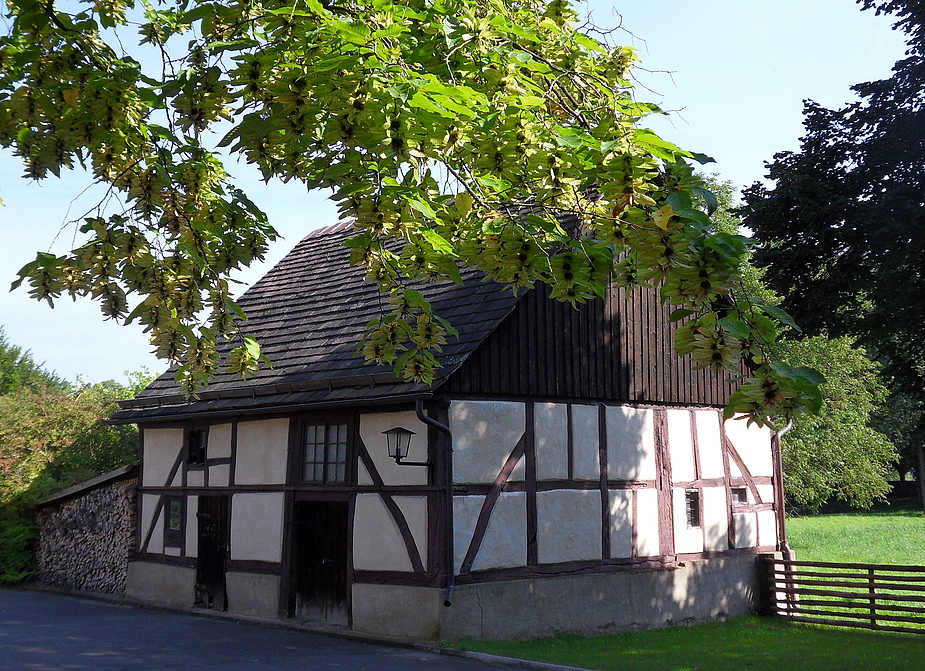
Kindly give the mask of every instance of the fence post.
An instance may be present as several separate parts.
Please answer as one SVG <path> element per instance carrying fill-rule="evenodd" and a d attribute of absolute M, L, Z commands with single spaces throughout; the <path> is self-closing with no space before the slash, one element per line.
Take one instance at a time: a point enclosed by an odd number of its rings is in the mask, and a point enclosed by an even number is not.
<path fill-rule="evenodd" d="M 869 599 L 870 621 L 872 625 L 876 625 L 877 623 L 876 603 L 875 582 L 875 572 L 873 568 L 868 568 L 868 591 L 870 596 Z"/>
<path fill-rule="evenodd" d="M 767 615 L 775 615 L 776 611 L 773 590 L 773 564 L 775 557 L 771 554 L 759 555 L 758 570 L 758 588 L 759 592 L 757 602 L 757 613 Z"/>

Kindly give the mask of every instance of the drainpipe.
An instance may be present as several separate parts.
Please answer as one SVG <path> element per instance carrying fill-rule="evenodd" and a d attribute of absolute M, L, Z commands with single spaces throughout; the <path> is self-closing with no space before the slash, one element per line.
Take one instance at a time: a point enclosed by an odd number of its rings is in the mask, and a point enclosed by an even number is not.
<path fill-rule="evenodd" d="M 780 511 L 778 522 L 779 549 L 785 559 L 793 560 L 794 554 L 788 543 L 786 531 L 785 514 L 785 496 L 783 478 L 782 452 L 781 439 L 793 428 L 793 421 L 789 420 L 785 427 L 776 433 L 772 440 L 772 448 L 774 453 L 775 469 L 777 473 L 775 497 L 779 503 Z"/>
<path fill-rule="evenodd" d="M 423 400 L 418 399 L 415 406 L 417 418 L 422 422 L 433 427 L 446 435 L 447 441 L 445 456 L 444 482 L 446 500 L 445 505 L 446 509 L 445 560 L 447 579 L 444 606 L 449 608 L 452 604 L 452 597 L 455 585 L 455 560 L 453 510 L 453 460 L 452 435 L 449 427 L 426 415 L 423 406 Z"/>

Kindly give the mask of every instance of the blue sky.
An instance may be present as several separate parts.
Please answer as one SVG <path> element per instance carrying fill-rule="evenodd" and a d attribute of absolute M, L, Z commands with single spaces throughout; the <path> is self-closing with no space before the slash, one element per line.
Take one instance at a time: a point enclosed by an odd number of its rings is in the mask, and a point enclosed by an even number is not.
<path fill-rule="evenodd" d="M 853 99 L 849 87 L 854 83 L 887 77 L 894 62 L 904 54 L 902 35 L 892 32 L 890 18 L 862 12 L 852 0 L 778 0 L 769 3 L 746 0 L 629 0 L 618 5 L 596 1 L 581 4 L 601 27 L 623 26 L 610 37 L 612 42 L 636 46 L 643 60 L 638 98 L 660 103 L 670 116 L 651 120 L 651 127 L 680 146 L 711 155 L 718 161 L 706 168 L 741 187 L 763 178 L 764 164 L 778 151 L 797 149 L 802 131 L 802 100 L 810 98 L 826 106 L 835 107 Z M 63 225 L 92 207 L 96 194 L 83 192 L 89 181 L 84 174 L 72 174 L 38 184 L 21 180 L 21 167 L 8 153 L 0 153 L 0 196 L 7 206 L 0 208 L 0 323 L 10 341 L 31 350 L 35 359 L 67 378 L 92 380 L 121 379 L 123 372 L 146 367 L 158 372 L 165 366 L 150 354 L 146 336 L 137 328 L 104 321 L 91 301 L 59 301 L 53 310 L 28 298 L 25 291 L 6 292 L 17 271 L 40 250 L 65 251 L 74 244 L 73 228 Z M 300 185 L 263 184 L 247 165 L 231 165 L 232 172 L 285 238 L 272 249 L 266 263 L 240 277 L 246 285 L 256 280 L 309 230 L 335 222 L 335 210 L 322 194 L 307 194 Z"/>

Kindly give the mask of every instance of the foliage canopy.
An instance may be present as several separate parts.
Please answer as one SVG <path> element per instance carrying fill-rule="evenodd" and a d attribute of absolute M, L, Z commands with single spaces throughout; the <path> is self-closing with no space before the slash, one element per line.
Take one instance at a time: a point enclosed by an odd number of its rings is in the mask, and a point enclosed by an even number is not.
<path fill-rule="evenodd" d="M 801 151 L 779 153 L 768 167 L 772 187 L 756 184 L 745 191 L 745 222 L 761 245 L 754 256 L 758 264 L 767 267 L 766 280 L 786 297 L 783 304 L 808 331 L 857 336 L 886 364 L 886 371 L 901 386 L 925 389 L 925 360 L 921 355 L 921 344 L 925 338 L 925 218 L 921 199 L 925 186 L 925 137 L 921 120 L 925 107 L 925 3 L 913 1 L 879 2 L 860 0 L 864 7 L 898 15 L 897 26 L 909 34 L 907 57 L 895 64 L 892 78 L 854 85 L 859 101 L 833 111 L 807 100 Z"/>
<path fill-rule="evenodd" d="M 762 422 L 820 404 L 816 375 L 770 361 L 769 352 L 782 311 L 743 295 L 736 280 L 745 239 L 715 230 L 709 218 L 713 203 L 686 161 L 709 159 L 680 149 L 641 125 L 645 116 L 659 110 L 632 95 L 633 49 L 610 45 L 607 33 L 576 29 L 576 14 L 568 1 L 366 0 L 344 3 L 308 0 L 131 1 L 103 0 L 69 10 L 33 0 L 9 0 L 10 30 L 0 41 L 0 142 L 22 158 L 26 177 L 39 180 L 81 163 L 110 188 L 111 202 L 79 224 L 87 242 L 67 255 L 42 253 L 20 273 L 36 299 L 89 295 L 99 302 L 104 316 L 143 323 L 160 356 L 180 364 L 178 378 L 189 393 L 206 382 L 219 364 L 246 375 L 261 363 L 260 349 L 229 292 L 229 272 L 260 258 L 276 234 L 259 209 L 233 184 L 224 168 L 222 151 L 255 164 L 265 176 L 331 190 L 342 217 L 355 223 L 352 257 L 391 299 L 392 311 L 369 325 L 364 352 L 369 359 L 393 364 L 407 378 L 429 381 L 436 362 L 433 354 L 453 332 L 406 280 L 459 279 L 458 263 L 473 265 L 514 289 L 546 281 L 560 300 L 585 301 L 600 293 L 611 278 L 624 287 L 655 282 L 684 324 L 676 348 L 702 366 L 737 376 L 743 358 L 753 367 L 728 408 Z M 217 338 L 236 342 L 226 362 L 216 352 Z M 132 29 L 140 35 L 140 47 L 127 51 Z"/>
<path fill-rule="evenodd" d="M 891 466 L 898 458 L 896 441 L 903 423 L 894 418 L 892 424 L 898 431 L 883 431 L 887 389 L 880 375 L 881 366 L 868 358 L 864 349 L 854 346 L 851 339 L 846 337 L 831 338 L 824 334 L 808 336 L 792 328 L 776 343 L 776 353 L 781 360 L 792 366 L 810 366 L 826 378 L 820 386 L 822 404 L 818 415 L 803 414 L 794 418 L 794 427 L 781 439 L 785 492 L 790 503 L 813 511 L 838 499 L 856 507 L 869 507 L 889 491 L 887 476 Z M 733 184 L 708 177 L 705 182 L 717 196 L 719 206 L 714 217 L 717 226 L 728 231 L 737 231 L 743 223 L 733 206 Z M 764 284 L 765 269 L 755 267 L 748 255 L 744 260 L 740 274 L 748 294 L 761 297 L 768 305 L 779 305 L 782 298 Z"/>
<path fill-rule="evenodd" d="M 95 384 L 70 384 L 41 368 L 22 349 L 7 342 L 0 329 L 0 498 L 0 583 L 20 581 L 29 577 L 32 566 L 30 546 L 34 536 L 33 516 L 35 503 L 43 497 L 92 477 L 137 461 L 137 429 L 133 426 L 112 426 L 106 421 L 116 409 L 116 400 L 132 397 L 152 379 L 147 372 L 130 374 L 128 384 L 124 385 L 111 381 Z"/>

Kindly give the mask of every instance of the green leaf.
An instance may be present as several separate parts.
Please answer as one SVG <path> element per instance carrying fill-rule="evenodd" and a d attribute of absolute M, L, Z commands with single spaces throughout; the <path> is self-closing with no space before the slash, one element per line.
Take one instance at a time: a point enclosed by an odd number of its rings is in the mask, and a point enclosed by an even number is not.
<path fill-rule="evenodd" d="M 432 221 L 437 219 L 437 213 L 431 208 L 429 204 L 424 201 L 421 198 L 408 195 L 404 197 L 409 206 L 423 215 Z"/>
<path fill-rule="evenodd" d="M 803 332 L 789 313 L 779 307 L 767 305 L 760 305 L 761 309 L 775 318 L 782 323 L 793 328 L 799 332 Z"/>
<path fill-rule="evenodd" d="M 420 292 L 412 289 L 403 289 L 403 298 L 410 304 L 416 306 L 426 313 L 431 313 L 431 308 L 430 304 Z"/>
<path fill-rule="evenodd" d="M 718 324 L 730 333 L 744 340 L 749 338 L 751 332 L 747 323 L 733 316 L 729 316 L 722 319 L 718 320 Z"/>
<path fill-rule="evenodd" d="M 430 229 L 425 229 L 421 231 L 422 237 L 427 241 L 434 250 L 444 255 L 451 256 L 455 256 L 456 252 L 452 245 L 444 238 L 435 231 Z"/>
<path fill-rule="evenodd" d="M 254 338 L 250 336 L 244 336 L 244 346 L 248 354 L 253 357 L 259 359 L 261 356 L 261 347 L 258 341 Z"/>
<path fill-rule="evenodd" d="M 669 321 L 673 322 L 681 320 L 696 313 L 694 310 L 679 308 L 672 311 L 669 316 Z"/>

